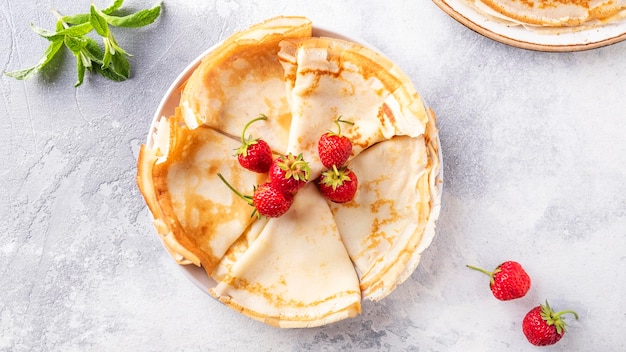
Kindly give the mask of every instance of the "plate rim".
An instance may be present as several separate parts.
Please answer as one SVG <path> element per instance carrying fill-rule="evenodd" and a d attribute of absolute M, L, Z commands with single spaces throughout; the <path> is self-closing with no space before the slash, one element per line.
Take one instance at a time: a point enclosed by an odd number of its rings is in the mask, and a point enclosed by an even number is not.
<path fill-rule="evenodd" d="M 449 0 L 432 0 L 438 7 L 455 20 L 468 28 L 488 38 L 507 45 L 523 49 L 548 52 L 572 52 L 589 50 L 606 46 L 626 40 L 626 30 L 622 33 L 616 36 L 597 41 L 581 44 L 564 44 L 560 45 L 552 44 L 545 44 L 517 39 L 489 29 L 476 23 L 459 12 L 455 8 L 449 4 Z"/>

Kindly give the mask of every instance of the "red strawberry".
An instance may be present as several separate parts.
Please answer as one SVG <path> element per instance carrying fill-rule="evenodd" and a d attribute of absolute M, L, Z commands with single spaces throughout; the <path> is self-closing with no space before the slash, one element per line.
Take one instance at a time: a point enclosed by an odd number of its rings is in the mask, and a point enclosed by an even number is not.
<path fill-rule="evenodd" d="M 241 137 L 242 145 L 237 149 L 236 153 L 240 165 L 249 170 L 259 173 L 267 173 L 273 161 L 271 149 L 268 144 L 263 140 L 259 139 L 254 139 L 250 135 L 246 140 L 245 133 L 248 127 L 254 122 L 261 120 L 266 120 L 268 117 L 262 114 L 257 118 L 252 120 L 245 125 Z"/>
<path fill-rule="evenodd" d="M 256 213 L 258 217 L 263 216 L 273 218 L 281 216 L 289 209 L 293 202 L 293 196 L 280 190 L 272 184 L 268 182 L 256 187 L 255 187 L 253 196 L 243 195 L 228 183 L 222 175 L 218 173 L 218 176 L 233 192 L 244 200 L 256 209 L 252 213 L 253 217 Z"/>
<path fill-rule="evenodd" d="M 352 150 L 352 144 L 350 140 L 341 134 L 341 127 L 339 122 L 347 123 L 353 125 L 353 123 L 348 121 L 342 120 L 340 116 L 335 122 L 339 128 L 337 133 L 331 131 L 324 134 L 320 137 L 318 144 L 318 154 L 322 163 L 325 167 L 330 168 L 335 165 L 339 167 L 343 165 L 347 161 L 351 154 Z"/>
<path fill-rule="evenodd" d="M 303 186 L 304 186 L 309 179 L 310 175 L 310 168 L 307 162 L 303 160 L 303 155 L 299 154 L 297 157 L 290 153 L 288 155 L 280 156 L 274 160 L 269 171 L 270 181 L 280 190 L 285 193 L 294 193 Z"/>
<path fill-rule="evenodd" d="M 530 288 L 531 281 L 529 275 L 527 274 L 519 263 L 512 261 L 507 261 L 499 265 L 492 273 L 483 269 L 468 265 L 467 267 L 484 273 L 490 276 L 490 287 L 493 294 L 496 298 L 503 301 L 510 300 L 522 297 L 527 293 Z"/>
<path fill-rule="evenodd" d="M 531 344 L 538 346 L 543 346 L 552 345 L 559 341 L 566 331 L 565 327 L 566 323 L 562 320 L 561 315 L 568 313 L 572 314 L 578 319 L 577 313 L 570 310 L 561 311 L 556 314 L 551 308 L 546 300 L 546 304 L 537 306 L 530 310 L 523 319 L 522 326 L 523 333 Z"/>
<path fill-rule="evenodd" d="M 256 188 L 253 197 L 253 204 L 260 215 L 272 218 L 278 217 L 284 214 L 289 209 L 293 202 L 293 197 L 291 194 L 282 192 L 270 182 L 268 182 L 261 185 Z"/>
<path fill-rule="evenodd" d="M 347 161 L 351 154 L 352 150 L 352 143 L 347 137 L 338 135 L 333 132 L 327 132 L 320 137 L 318 144 L 318 152 L 321 162 L 325 167 L 330 168 L 334 165 L 342 166 Z"/>
<path fill-rule="evenodd" d="M 354 198 L 358 185 L 358 180 L 356 174 L 345 166 L 339 169 L 334 165 L 331 169 L 323 172 L 318 182 L 318 186 L 321 194 L 328 199 L 336 203 L 345 203 L 350 201 Z"/>

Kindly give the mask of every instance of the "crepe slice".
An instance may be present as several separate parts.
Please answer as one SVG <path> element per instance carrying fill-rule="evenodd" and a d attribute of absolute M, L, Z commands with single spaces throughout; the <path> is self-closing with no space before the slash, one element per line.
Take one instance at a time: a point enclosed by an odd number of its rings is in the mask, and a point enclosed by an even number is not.
<path fill-rule="evenodd" d="M 234 265 L 245 253 L 251 245 L 254 242 L 266 225 L 269 219 L 265 217 L 262 217 L 251 223 L 249 227 L 245 231 L 229 248 L 213 271 L 208 274 L 215 282 L 219 282 L 225 280 L 230 274 Z"/>
<path fill-rule="evenodd" d="M 234 151 L 239 145 L 238 141 L 206 127 L 199 127 L 191 131 L 182 124 L 180 113 L 173 117 L 160 119 L 151 145 L 142 146 L 139 156 L 138 184 L 153 216 L 155 226 L 165 246 L 179 263 L 201 265 L 209 274 L 213 271 L 231 245 L 242 235 L 254 220 L 251 216 L 253 208 L 235 194 L 217 177 L 220 172 L 234 187 L 244 194 L 252 194 L 254 186 L 265 181 L 267 176 L 248 171 L 240 166 L 233 155 Z"/>
<path fill-rule="evenodd" d="M 337 127 L 334 122 L 339 116 L 343 120 L 352 121 L 354 125 L 342 124 L 342 133 L 352 140 L 353 146 L 352 158 L 368 147 L 397 135 L 418 136 L 424 133 L 428 118 L 423 103 L 409 78 L 391 60 L 372 50 L 355 43 L 333 38 L 315 37 L 302 39 L 287 39 L 280 42 L 281 49 L 278 54 L 285 71 L 285 78 L 292 114 L 291 126 L 287 151 L 296 155 L 302 153 L 305 160 L 311 164 L 311 179 L 316 178 L 324 168 L 319 159 L 317 151 L 317 142 L 322 134 L 331 130 L 337 132 Z"/>
<path fill-rule="evenodd" d="M 416 267 L 421 253 L 428 245 L 434 235 L 434 223 L 438 215 L 439 208 L 435 174 L 439 170 L 437 153 L 428 147 L 429 140 L 423 136 L 415 137 L 399 136 L 379 143 L 364 151 L 352 160 L 349 167 L 359 176 L 359 188 L 352 202 L 343 204 L 329 203 L 344 243 L 357 270 L 363 297 L 377 301 L 392 292 L 398 284 L 405 280 Z M 379 165 L 384 159 L 384 168 Z"/>
<path fill-rule="evenodd" d="M 357 275 L 339 235 L 328 206 L 317 190 L 315 184 L 310 183 L 299 191 L 290 210 L 281 217 L 270 220 L 248 249 L 232 266 L 229 273 L 210 293 L 230 307 L 250 317 L 278 327 L 295 328 L 319 326 L 357 315 L 361 309 L 360 303 L 361 297 Z"/>
<path fill-rule="evenodd" d="M 286 149 L 290 125 L 291 113 L 284 87 L 283 69 L 276 55 L 279 49 L 278 43 L 285 38 L 310 37 L 312 32 L 311 21 L 303 17 L 276 17 L 237 33 L 228 38 L 204 57 L 201 63 L 188 80 L 181 94 L 180 104 L 186 125 L 191 129 L 205 125 L 234 136 L 239 136 L 247 122 L 263 113 L 268 117 L 267 121 L 253 124 L 247 131 L 256 138 L 263 136 L 273 136 L 266 140 L 272 149 L 282 152 Z"/>
<path fill-rule="evenodd" d="M 436 126 L 436 115 L 432 109 L 428 109 L 429 122 L 426 127 L 426 132 L 424 135 L 428 158 L 428 185 L 430 188 L 430 213 L 424 228 L 424 231 L 419 243 L 410 256 L 403 273 L 398 278 L 396 284 L 400 284 L 410 277 L 417 267 L 421 258 L 422 253 L 430 246 L 435 235 L 436 222 L 439 217 L 441 206 L 443 175 L 441 164 L 441 154 L 439 148 L 440 144 L 438 130 Z"/>
<path fill-rule="evenodd" d="M 508 0 L 472 0 L 477 8 L 495 17 L 531 26 L 551 26 L 555 27 L 578 26 L 592 22 L 606 23 L 614 19 L 623 19 L 626 14 L 626 0 L 591 0 L 587 1 L 573 0 L 542 0 L 530 1 Z"/>

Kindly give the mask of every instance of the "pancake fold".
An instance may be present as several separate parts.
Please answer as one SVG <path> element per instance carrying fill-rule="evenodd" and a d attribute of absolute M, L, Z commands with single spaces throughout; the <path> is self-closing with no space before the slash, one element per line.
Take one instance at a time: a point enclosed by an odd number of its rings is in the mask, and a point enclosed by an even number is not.
<path fill-rule="evenodd" d="M 276 54 L 279 49 L 279 42 L 288 38 L 310 37 L 312 32 L 311 21 L 303 17 L 277 17 L 251 27 L 230 37 L 207 55 L 186 83 L 181 95 L 180 104 L 185 123 L 192 130 L 201 125 L 205 125 L 233 136 L 239 136 L 246 123 L 261 114 L 268 116 L 268 121 L 251 125 L 247 132 L 254 136 L 273 136 L 266 141 L 273 150 L 282 152 L 286 149 L 291 119 L 291 112 L 284 87 L 284 72 Z"/>
<path fill-rule="evenodd" d="M 420 97 L 409 79 L 396 64 L 387 58 L 373 50 L 354 43 L 334 38 L 314 37 L 310 38 L 285 40 L 280 43 L 281 49 L 278 55 L 285 72 L 285 83 L 291 107 L 292 117 L 287 151 L 296 154 L 302 153 L 311 166 L 311 177 L 316 178 L 324 169 L 317 153 L 317 142 L 320 136 L 327 131 L 336 129 L 335 120 L 339 117 L 355 124 L 350 126 L 342 126 L 342 133 L 353 142 L 352 157 L 378 142 L 397 135 L 418 136 L 424 133 L 428 118 Z"/>
<path fill-rule="evenodd" d="M 269 220 L 267 224 L 250 247 L 210 293 L 224 303 L 255 319 L 280 327 L 310 327 L 317 326 L 354 316 L 361 311 L 360 305 L 361 297 L 358 279 L 351 261 L 342 242 L 327 204 L 319 195 L 315 185 L 310 183 L 300 190 L 290 210 L 281 217 Z"/>

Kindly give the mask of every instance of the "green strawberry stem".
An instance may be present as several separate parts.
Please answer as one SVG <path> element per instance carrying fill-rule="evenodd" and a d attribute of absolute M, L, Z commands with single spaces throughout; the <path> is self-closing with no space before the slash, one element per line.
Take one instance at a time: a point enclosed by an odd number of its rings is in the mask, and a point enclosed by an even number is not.
<path fill-rule="evenodd" d="M 343 123 L 349 124 L 350 125 L 354 125 L 354 122 L 353 122 L 346 120 L 342 120 L 341 115 L 334 121 L 338 128 L 338 133 L 337 131 L 336 135 L 341 136 L 341 127 L 340 122 Z M 334 134 L 335 133 L 331 131 L 331 133 L 332 133 Z"/>
<path fill-rule="evenodd" d="M 247 140 L 246 141 L 245 134 L 249 126 L 253 123 L 260 120 L 267 120 L 267 116 L 263 114 L 260 114 L 258 118 L 253 119 L 250 121 L 245 125 L 241 135 L 241 140 L 242 144 L 246 146 L 249 145 L 250 142 L 252 138 L 251 137 Z"/>
<path fill-rule="evenodd" d="M 553 317 L 556 318 L 560 317 L 561 315 L 569 313 L 574 315 L 576 320 L 580 319 L 579 318 L 578 315 L 575 311 L 571 310 L 563 310 L 554 314 Z"/>
<path fill-rule="evenodd" d="M 338 170 L 335 164 L 331 167 L 333 168 L 323 172 L 324 179 L 322 180 L 322 184 L 331 187 L 334 191 L 338 187 L 342 185 L 345 181 L 349 181 L 351 180 L 348 174 L 347 169 L 345 166 Z"/>
<path fill-rule="evenodd" d="M 278 167 L 285 172 L 285 179 L 289 179 L 292 178 L 298 181 L 308 181 L 310 177 L 310 172 L 311 172 L 309 164 L 304 160 L 302 152 L 298 156 L 294 156 L 291 152 L 289 154 L 281 158 L 277 163 Z"/>
<path fill-rule="evenodd" d="M 470 265 L 466 265 L 466 267 L 483 273 L 489 276 L 491 284 L 495 283 L 494 282 L 494 274 L 495 274 L 501 270 L 499 269 L 497 269 L 492 272 L 486 270 L 481 268 Z"/>
<path fill-rule="evenodd" d="M 554 325 L 556 329 L 558 334 L 562 334 L 565 330 L 566 325 L 565 321 L 562 320 L 561 315 L 566 314 L 573 314 L 577 320 L 579 319 L 578 315 L 575 311 L 571 310 L 563 310 L 555 313 L 549 305 L 546 299 L 546 305 L 541 305 L 541 315 L 543 320 L 545 320 L 547 325 Z"/>
<path fill-rule="evenodd" d="M 221 173 L 217 173 L 218 177 L 226 184 L 226 186 L 238 196 L 247 202 L 249 205 L 254 206 L 254 204 L 253 200 L 251 196 L 246 196 L 242 194 L 238 191 L 229 183 L 226 180 Z"/>

